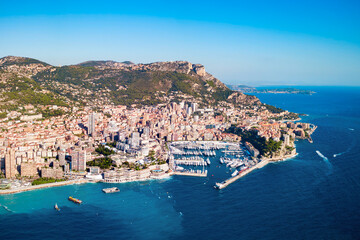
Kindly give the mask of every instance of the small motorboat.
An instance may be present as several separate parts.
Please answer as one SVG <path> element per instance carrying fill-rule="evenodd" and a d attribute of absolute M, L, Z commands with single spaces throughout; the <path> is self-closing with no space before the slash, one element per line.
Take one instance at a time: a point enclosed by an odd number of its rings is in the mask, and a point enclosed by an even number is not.
<path fill-rule="evenodd" d="M 60 211 L 60 209 L 57 204 L 57 202 L 54 207 L 57 211 Z"/>

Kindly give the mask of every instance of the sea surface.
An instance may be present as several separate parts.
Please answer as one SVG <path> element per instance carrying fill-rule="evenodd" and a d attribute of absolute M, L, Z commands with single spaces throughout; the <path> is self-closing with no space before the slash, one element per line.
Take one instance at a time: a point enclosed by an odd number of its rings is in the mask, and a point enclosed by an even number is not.
<path fill-rule="evenodd" d="M 314 123 L 319 127 L 313 135 L 314 144 L 304 141 L 296 141 L 298 156 L 287 161 L 269 164 L 262 169 L 256 170 L 220 191 L 213 188 L 215 182 L 225 179 L 231 173 L 223 166 L 219 166 L 219 155 L 210 159 L 212 163 L 207 178 L 179 176 L 174 176 L 168 179 L 120 184 L 106 184 L 102 183 L 75 185 L 45 189 L 4 196 L 0 196 L 0 239 L 236 239 L 360 239 L 360 88 L 340 87 L 304 87 L 318 93 L 311 95 L 270 94 L 255 94 L 264 102 L 291 111 L 308 114 L 302 121 Z M 111 194 L 103 194 L 101 188 L 118 186 L 122 192 Z M 77 205 L 67 200 L 68 195 L 84 200 L 82 205 Z M 54 210 L 55 202 L 61 209 L 60 213 Z"/>

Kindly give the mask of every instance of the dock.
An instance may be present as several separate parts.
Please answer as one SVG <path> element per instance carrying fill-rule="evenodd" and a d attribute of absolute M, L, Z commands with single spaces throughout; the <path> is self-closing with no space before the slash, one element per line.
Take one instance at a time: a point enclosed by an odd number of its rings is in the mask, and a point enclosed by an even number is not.
<path fill-rule="evenodd" d="M 175 171 L 171 174 L 176 175 L 190 176 L 199 177 L 207 177 L 207 171 L 195 172 L 185 172 Z"/>
<path fill-rule="evenodd" d="M 207 164 L 208 163 L 203 160 L 199 161 L 200 160 L 174 160 L 174 163 L 177 165 L 187 165 L 202 166 L 206 166 Z"/>

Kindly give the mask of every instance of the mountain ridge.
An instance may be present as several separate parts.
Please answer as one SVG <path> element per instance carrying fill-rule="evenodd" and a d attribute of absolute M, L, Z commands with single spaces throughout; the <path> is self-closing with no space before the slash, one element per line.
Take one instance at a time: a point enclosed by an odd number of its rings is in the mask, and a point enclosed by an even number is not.
<path fill-rule="evenodd" d="M 97 106 L 107 104 L 135 106 L 140 105 L 154 105 L 174 101 L 192 101 L 204 105 L 233 105 L 238 108 L 253 104 L 258 105 L 262 103 L 255 97 L 231 90 L 223 83 L 205 70 L 203 64 L 194 64 L 187 61 L 173 61 L 135 64 L 129 61 L 119 62 L 110 60 L 102 61 L 88 61 L 73 65 L 59 66 L 54 66 L 32 58 L 7 56 L 0 59 L 0 77 L 4 83 L 8 72 L 17 75 L 15 76 L 33 80 L 44 91 L 49 91 L 60 99 L 67 99 L 65 101 Z"/>

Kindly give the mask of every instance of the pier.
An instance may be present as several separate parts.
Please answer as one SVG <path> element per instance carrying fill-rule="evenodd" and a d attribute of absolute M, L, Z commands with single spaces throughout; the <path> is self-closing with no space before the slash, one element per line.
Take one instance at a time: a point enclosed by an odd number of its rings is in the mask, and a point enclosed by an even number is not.
<path fill-rule="evenodd" d="M 199 171 L 199 170 L 197 171 L 181 171 L 183 172 L 177 171 L 175 171 L 171 174 L 176 175 L 190 176 L 199 177 L 207 177 L 207 170 L 203 171 Z"/>
<path fill-rule="evenodd" d="M 196 160 L 174 160 L 174 163 L 177 165 L 186 165 L 201 166 L 207 166 L 207 162 L 203 160 L 202 161 Z"/>
<path fill-rule="evenodd" d="M 268 164 L 270 162 L 267 160 L 263 160 L 254 166 L 250 168 L 243 171 L 239 172 L 239 174 L 224 181 L 220 183 L 216 183 L 216 184 L 214 187 L 218 189 L 222 189 L 226 187 L 237 180 L 249 173 L 256 169 L 261 168 Z"/>

